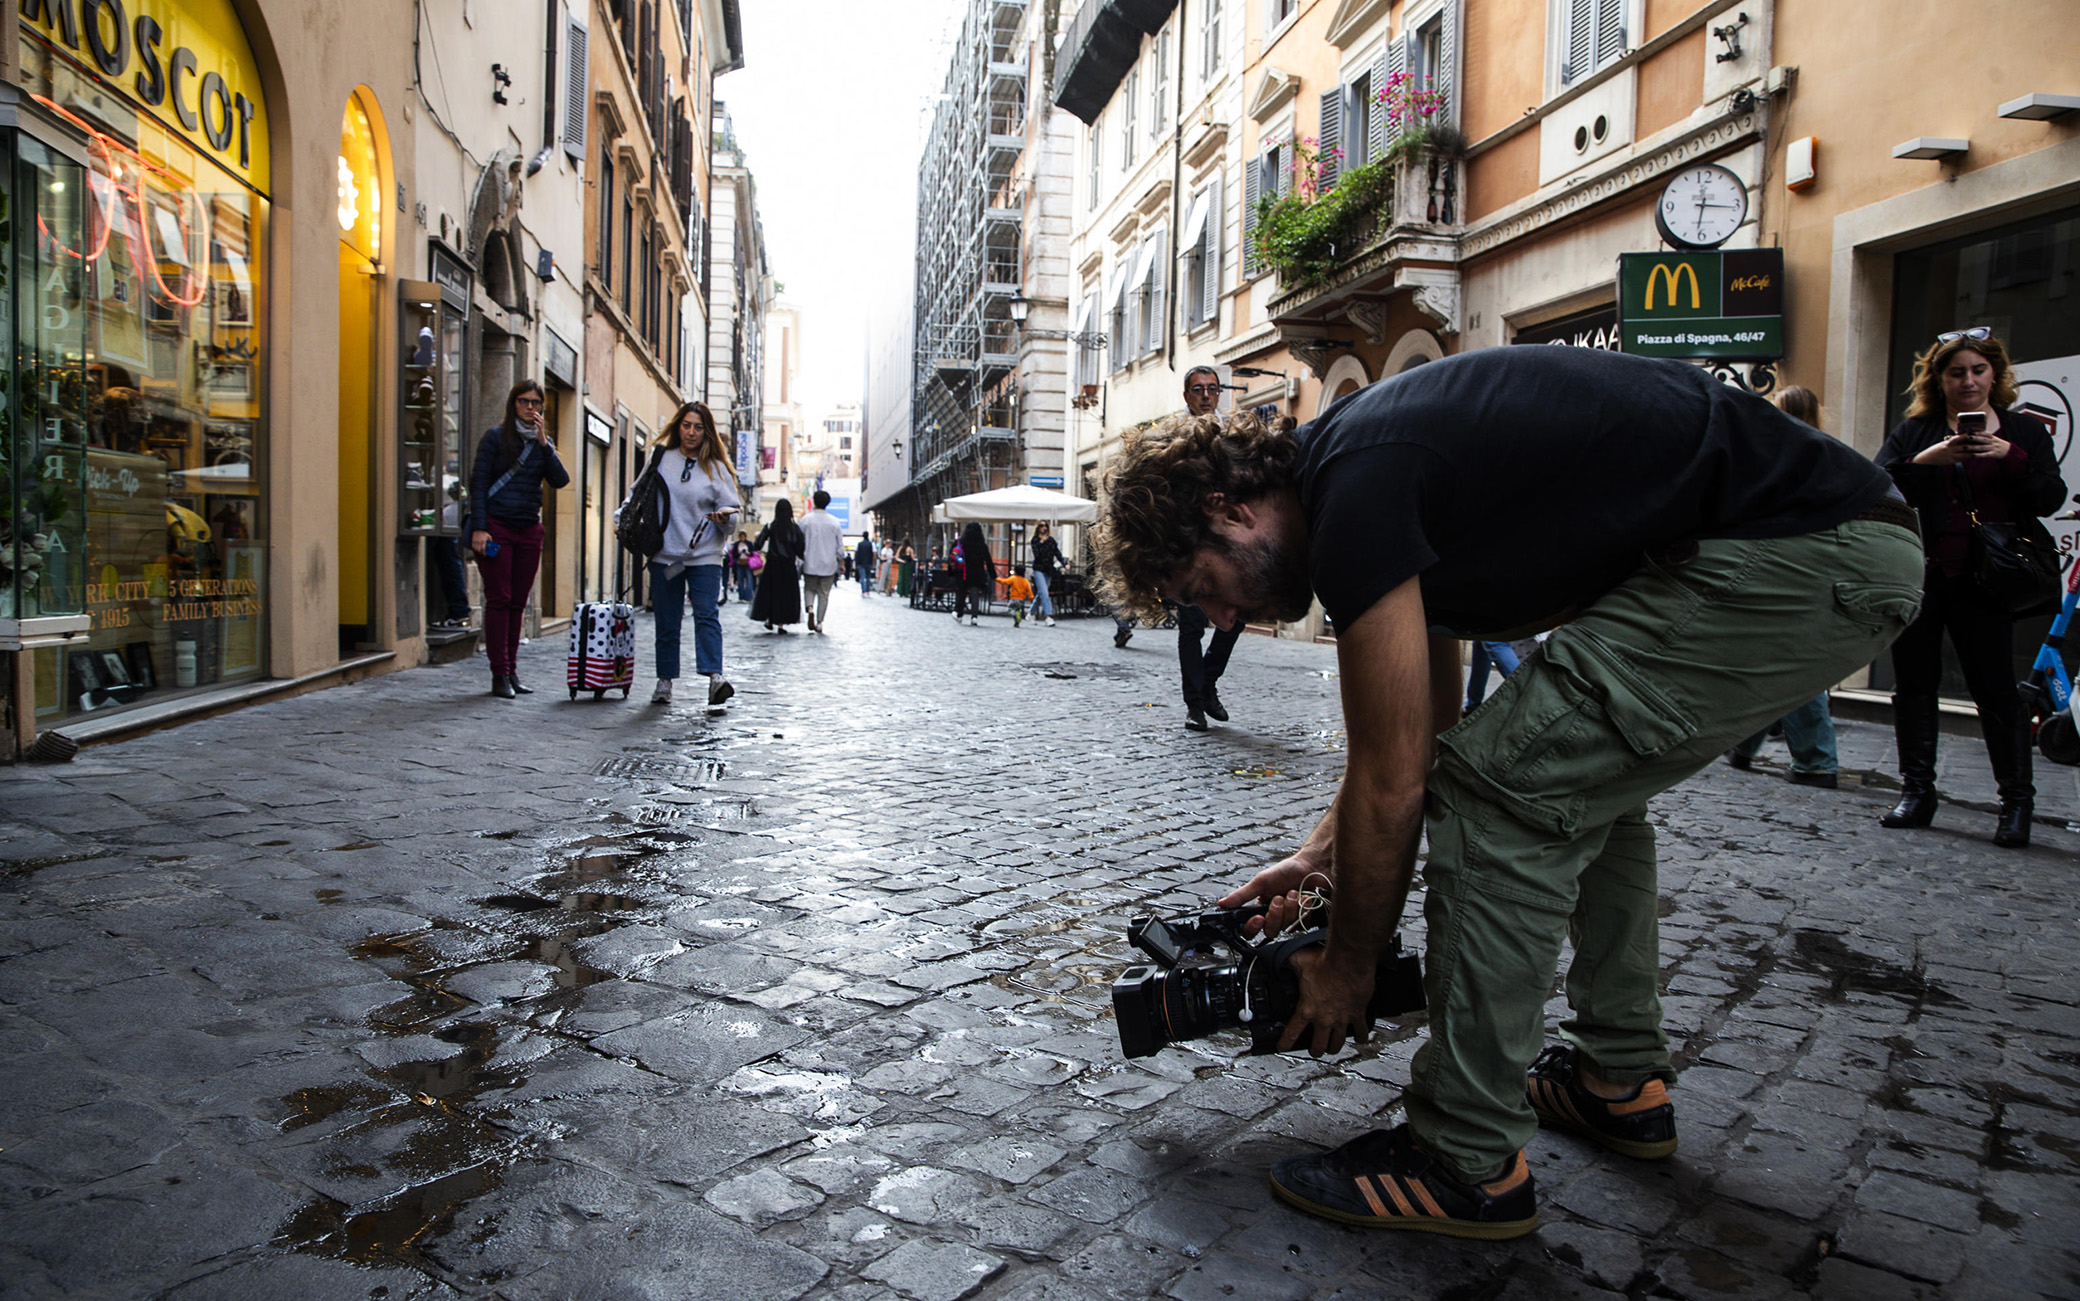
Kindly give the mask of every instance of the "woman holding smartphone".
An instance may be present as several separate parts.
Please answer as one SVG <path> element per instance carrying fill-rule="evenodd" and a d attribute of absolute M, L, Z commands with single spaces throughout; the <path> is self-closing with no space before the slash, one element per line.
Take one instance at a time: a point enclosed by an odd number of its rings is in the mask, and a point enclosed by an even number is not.
<path fill-rule="evenodd" d="M 2018 392 L 2005 348 L 1986 326 L 1945 333 L 1915 359 L 1910 407 L 1875 459 L 1920 513 L 1926 556 L 1923 603 L 1919 616 L 1890 648 L 1896 684 L 1893 703 L 1903 797 L 1880 821 L 1892 829 L 1929 826 L 1937 806 L 1935 780 L 1942 639 L 1947 632 L 1976 709 L 2001 799 L 1994 843 L 2012 848 L 2028 845 L 2034 794 L 2029 722 L 2017 692 L 2011 615 L 1979 592 L 1973 578 L 1973 520 L 2012 523 L 2051 514 L 2066 498 L 2050 436 L 2038 420 L 2009 410 Z"/>
<path fill-rule="evenodd" d="M 515 667 L 524 610 L 538 571 L 544 533 L 541 517 L 545 487 L 558 490 L 570 483 L 544 419 L 544 389 L 534 380 L 522 380 L 508 392 L 504 422 L 483 434 L 474 457 L 470 496 L 471 544 L 485 589 L 484 632 L 492 679 L 491 695 L 508 699 L 534 691 L 520 683 Z"/>
<path fill-rule="evenodd" d="M 723 673 L 722 635 L 719 614 L 725 540 L 741 507 L 741 494 L 727 445 L 719 435 L 710 408 L 698 401 L 682 405 L 657 439 L 666 446 L 658 460 L 658 472 L 670 497 L 671 509 L 663 547 L 649 563 L 654 618 L 654 654 L 656 678 L 652 704 L 669 704 L 681 669 L 682 621 L 689 605 L 694 618 L 696 671 L 707 679 L 707 705 L 720 708 L 735 692 Z"/>

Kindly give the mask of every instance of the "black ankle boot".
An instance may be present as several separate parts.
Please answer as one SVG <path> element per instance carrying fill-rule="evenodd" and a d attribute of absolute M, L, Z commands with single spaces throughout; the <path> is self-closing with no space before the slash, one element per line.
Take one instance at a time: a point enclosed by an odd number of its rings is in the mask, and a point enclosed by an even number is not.
<path fill-rule="evenodd" d="M 516 673 L 508 673 L 505 679 L 515 694 L 534 694 L 534 689 L 526 686 L 521 682 Z"/>
<path fill-rule="evenodd" d="M 494 697 L 505 699 L 511 699 L 515 697 L 515 693 L 509 680 L 506 675 L 496 673 L 492 674 L 492 684 L 490 694 Z"/>
<path fill-rule="evenodd" d="M 1894 829 L 1913 828 L 1924 828 L 1930 825 L 1938 804 L 1938 799 L 1933 791 L 1907 790 L 1893 809 L 1881 816 L 1881 826 Z"/>
<path fill-rule="evenodd" d="M 2033 812 L 2033 800 L 2024 798 L 2002 800 L 1996 830 L 1993 838 L 1995 845 L 2003 847 L 2027 847 L 2030 841 L 2030 828 Z"/>

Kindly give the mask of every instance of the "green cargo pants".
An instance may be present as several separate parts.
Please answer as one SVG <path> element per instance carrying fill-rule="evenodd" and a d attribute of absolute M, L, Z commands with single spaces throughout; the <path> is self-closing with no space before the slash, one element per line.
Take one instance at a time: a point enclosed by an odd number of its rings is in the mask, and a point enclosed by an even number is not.
<path fill-rule="evenodd" d="M 1696 559 L 1674 568 L 1649 565 L 1560 630 L 1484 705 L 1444 735 L 1428 790 L 1426 883 L 1428 1039 L 1414 1058 L 1406 1105 L 1416 1137 L 1470 1178 L 1488 1177 L 1526 1145 L 1537 1123 L 1525 1097 L 1525 1071 L 1542 1046 L 1544 1007 L 1565 935 L 1576 949 L 1564 986 L 1572 1014 L 1560 1028 L 1598 1073 L 1618 1084 L 1674 1078 L 1660 1018 L 1656 858 L 1646 801 L 1708 765 L 1721 752 L 1876 658 L 1914 618 L 1921 600 L 1923 559 L 1918 536 L 1895 524 L 1861 520 L 1802 536 L 1772 540 L 1704 542 Z"/>

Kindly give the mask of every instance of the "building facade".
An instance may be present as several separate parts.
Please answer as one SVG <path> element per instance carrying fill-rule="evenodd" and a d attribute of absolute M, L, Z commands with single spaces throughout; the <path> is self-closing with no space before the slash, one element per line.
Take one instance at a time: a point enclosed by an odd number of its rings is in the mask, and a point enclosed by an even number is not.
<path fill-rule="evenodd" d="M 2035 402 L 2068 450 L 2080 330 L 2061 287 L 2074 250 L 2080 120 L 2068 61 L 2035 35 L 2057 25 L 2056 3 L 2019 3 L 1990 24 L 1921 4 L 1910 15 L 1870 2 L 1806 6 L 1687 0 L 1201 0 L 1170 4 L 1086 4 L 1063 44 L 1054 97 L 1089 123 L 1078 146 L 1075 247 L 1085 329 L 1107 334 L 1106 348 L 1079 355 L 1076 394 L 1100 413 L 1075 439 L 1087 483 L 1121 430 L 1176 409 L 1169 340 L 1183 338 L 1180 363 L 1211 356 L 1229 378 L 1232 402 L 1268 415 L 1308 420 L 1334 399 L 1427 361 L 1474 347 L 1526 344 L 1621 347 L 1619 257 L 1682 250 L 1656 218 L 1704 168 L 1738 213 L 1710 247 L 1771 265 L 1779 333 L 1757 355 L 1703 360 L 1728 381 L 1762 391 L 1795 382 L 1822 394 L 1832 432 L 1871 454 L 1903 408 L 1911 356 L 1941 329 L 1988 323 L 2010 340 Z M 1183 195 L 1224 183 L 1202 225 L 1149 148 L 1174 150 Z M 1901 68 L 1945 66 L 1941 51 L 1969 46 L 1988 54 L 1955 77 L 1900 77 Z M 1873 61 L 1863 33 L 1912 20 L 1915 39 Z M 1217 285 L 1199 269 L 1215 265 L 1214 228 L 1228 241 Z M 1214 65 L 1232 59 L 1236 90 L 1223 99 Z M 1158 84 L 1186 95 L 1168 111 L 1149 97 Z M 1303 209 L 1328 236 L 1309 246 Z M 1318 613 L 1288 635 L 1325 632 Z"/>
<path fill-rule="evenodd" d="M 602 384 L 589 367 L 597 288 L 618 294 L 622 279 L 595 283 L 597 145 L 640 124 L 639 97 L 605 130 L 606 100 L 633 96 L 645 73 L 616 68 L 609 94 L 595 58 L 630 18 L 658 35 L 694 32 L 692 60 L 647 73 L 669 101 L 707 104 L 713 71 L 739 59 L 733 3 L 593 7 L 584 0 L 415 5 L 387 0 L 130 0 L 124 5 L 4 0 L 0 9 L 0 127 L 11 154 L 7 272 L 22 279 L 0 352 L 13 368 L 0 443 L 0 758 L 67 755 L 80 743 L 473 650 L 474 632 L 432 626 L 448 612 L 441 577 L 466 524 L 459 499 L 479 432 L 500 420 L 511 383 L 532 377 L 548 389 L 550 428 L 578 483 L 551 497 L 536 626 L 602 586 L 602 491 L 590 418 L 626 372 L 617 358 Z M 655 180 L 651 212 L 667 249 L 699 232 L 698 191 Z M 676 281 L 659 255 L 654 352 L 673 355 L 669 326 L 696 283 L 682 251 Z M 645 155 L 643 170 L 669 175 L 669 145 Z M 697 172 L 690 108 L 681 173 Z"/>
<path fill-rule="evenodd" d="M 704 379 L 704 398 L 719 422 L 728 421 L 736 445 L 739 476 L 746 491 L 744 523 L 753 533 L 768 517 L 769 489 L 784 482 L 784 450 L 763 443 L 766 360 L 766 314 L 774 299 L 774 286 L 767 262 L 754 178 L 737 139 L 726 107 L 717 103 L 711 172 L 706 296 L 708 341 Z"/>
<path fill-rule="evenodd" d="M 1066 475 L 1068 166 L 1074 150 L 1070 123 L 1051 110 L 1047 90 L 1061 17 L 1059 0 L 972 0 L 964 14 L 920 165 L 916 209 L 910 392 L 907 431 L 885 424 L 875 434 L 892 461 L 895 444 L 902 443 L 903 476 L 877 480 L 868 506 L 890 531 L 922 542 L 947 531 L 932 522 L 932 508 L 947 498 L 1025 482 L 1060 488 Z M 999 554 L 1011 554 L 1000 529 Z"/>
<path fill-rule="evenodd" d="M 612 517 L 669 419 L 684 402 L 701 397 L 704 377 L 699 363 L 709 329 L 703 284 L 716 78 L 743 65 L 737 6 L 717 0 L 591 0 L 589 55 L 592 94 L 574 126 L 589 167 L 584 248 L 586 321 L 583 445 L 573 471 L 572 510 L 582 516 L 575 561 L 583 577 L 581 599 L 598 600 L 643 591 L 641 569 L 615 544 Z"/>

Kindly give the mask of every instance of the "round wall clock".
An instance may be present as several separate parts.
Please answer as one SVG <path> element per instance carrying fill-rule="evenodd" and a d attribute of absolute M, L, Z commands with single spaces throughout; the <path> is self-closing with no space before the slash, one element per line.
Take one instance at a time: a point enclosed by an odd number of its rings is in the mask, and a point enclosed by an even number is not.
<path fill-rule="evenodd" d="M 1690 165 L 1678 172 L 1665 184 L 1655 210 L 1657 230 L 1666 242 L 1681 249 L 1714 249 L 1729 238 L 1746 217 L 1748 199 L 1745 183 L 1727 167 L 1712 163 Z"/>

